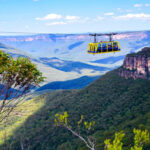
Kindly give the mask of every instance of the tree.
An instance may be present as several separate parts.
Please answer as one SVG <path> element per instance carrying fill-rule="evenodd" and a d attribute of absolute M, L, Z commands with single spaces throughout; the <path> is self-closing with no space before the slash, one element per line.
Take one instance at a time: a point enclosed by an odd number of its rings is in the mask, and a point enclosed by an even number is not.
<path fill-rule="evenodd" d="M 95 150 L 95 142 L 94 138 L 87 135 L 86 136 L 82 136 L 80 133 L 81 126 L 83 125 L 85 128 L 87 132 L 88 132 L 93 129 L 93 127 L 95 124 L 95 122 L 93 121 L 90 122 L 84 121 L 84 117 L 85 116 L 81 115 L 81 119 L 77 122 L 77 129 L 78 131 L 73 130 L 71 126 L 70 127 L 68 118 L 69 116 L 67 112 L 65 112 L 61 114 L 55 114 L 55 118 L 54 121 L 56 126 L 61 126 L 65 128 L 69 131 L 75 136 L 79 138 L 82 142 L 84 142 L 87 147 L 91 150 Z"/>
<path fill-rule="evenodd" d="M 122 146 L 123 146 L 122 140 L 125 135 L 123 132 L 119 132 L 115 133 L 115 138 L 112 143 L 111 145 L 111 140 L 110 139 L 106 139 L 104 142 L 105 144 L 105 148 L 103 149 L 108 150 L 122 150 Z"/>
<path fill-rule="evenodd" d="M 0 122 L 4 120 L 12 111 L 24 97 L 33 87 L 37 86 L 42 82 L 44 81 L 44 77 L 43 77 L 41 72 L 37 69 L 36 65 L 31 62 L 28 58 L 19 57 L 16 59 L 13 58 L 8 54 L 1 51 L 0 52 L 0 100 L 1 98 L 0 107 Z"/>
<path fill-rule="evenodd" d="M 130 150 L 142 150 L 143 149 L 143 145 L 149 142 L 150 139 L 148 130 L 142 131 L 138 129 L 134 129 L 133 131 L 135 135 L 134 138 L 134 146 L 130 148 L 132 149 Z"/>
<path fill-rule="evenodd" d="M 150 140 L 149 134 L 148 130 L 142 131 L 139 129 L 134 129 L 133 131 L 135 135 L 134 138 L 134 146 L 130 148 L 132 149 L 130 150 L 143 150 L 143 145 L 149 142 Z M 117 132 L 115 135 L 115 138 L 111 144 L 111 140 L 109 139 L 107 139 L 104 141 L 105 145 L 105 150 L 123 150 L 123 145 L 122 140 L 125 135 L 122 131 L 121 132 Z"/>

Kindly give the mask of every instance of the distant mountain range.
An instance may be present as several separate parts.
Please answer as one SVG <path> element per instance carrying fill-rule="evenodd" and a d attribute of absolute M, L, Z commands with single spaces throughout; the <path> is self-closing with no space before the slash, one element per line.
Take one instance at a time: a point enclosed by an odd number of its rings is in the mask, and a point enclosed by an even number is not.
<path fill-rule="evenodd" d="M 0 49 L 1 49 L 9 53 L 14 57 L 21 56 L 28 57 L 37 65 L 39 69 L 47 78 L 44 84 L 57 81 L 64 81 L 71 80 L 79 78 L 83 76 L 96 76 L 104 74 L 109 71 L 122 65 L 125 55 L 132 52 L 137 52 L 141 48 L 150 45 L 150 31 L 146 31 L 142 32 L 124 33 L 113 36 L 115 40 L 120 41 L 121 52 L 116 53 L 112 53 L 97 55 L 89 55 L 86 51 L 89 43 L 94 40 L 86 34 L 68 34 L 70 35 L 64 34 L 59 35 L 57 34 L 41 34 L 37 35 L 15 36 L 0 36 Z M 97 40 L 107 40 L 107 37 L 102 37 Z"/>
<path fill-rule="evenodd" d="M 81 89 L 85 87 L 100 77 L 100 76 L 89 77 L 87 76 L 83 76 L 83 77 L 71 80 L 63 81 L 58 81 L 49 83 L 45 85 L 44 85 L 36 90 L 37 91 L 51 90 L 66 89 Z"/>
<path fill-rule="evenodd" d="M 114 56 L 119 56 L 128 54 L 130 51 L 134 51 L 144 46 L 148 46 L 150 41 L 149 39 L 150 33 L 149 31 L 145 31 L 147 32 L 142 32 L 124 33 L 117 35 L 114 36 L 114 40 L 119 40 L 122 51 L 120 53 L 112 54 L 114 53 L 109 54 L 97 55 L 90 55 L 86 53 L 87 47 L 88 47 L 88 43 L 93 42 L 93 38 L 89 37 L 88 34 L 74 34 L 67 35 L 43 34 L 38 35 L 20 36 L 1 36 L 0 38 L 0 42 L 4 43 L 15 48 L 20 49 L 31 54 L 32 56 L 37 57 L 49 57 L 47 58 L 56 57 L 64 60 L 79 61 L 85 61 L 87 62 L 109 57 Z M 106 36 L 102 38 L 102 37 L 98 39 L 100 40 L 107 40 Z"/>

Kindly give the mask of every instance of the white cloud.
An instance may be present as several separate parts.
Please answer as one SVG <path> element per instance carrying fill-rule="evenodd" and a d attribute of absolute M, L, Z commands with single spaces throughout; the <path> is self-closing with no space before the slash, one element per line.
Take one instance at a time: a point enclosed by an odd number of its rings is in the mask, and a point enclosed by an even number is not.
<path fill-rule="evenodd" d="M 56 22 L 46 23 L 46 26 L 59 25 L 64 25 L 68 23 L 61 21 L 60 22 Z"/>
<path fill-rule="evenodd" d="M 115 14 L 112 12 L 108 12 L 110 13 L 106 13 L 103 15 L 109 16 L 113 16 Z"/>
<path fill-rule="evenodd" d="M 48 14 L 45 16 L 40 18 L 38 17 L 34 19 L 36 20 L 45 21 L 52 20 L 56 20 L 53 22 L 47 23 L 45 24 L 49 26 L 52 25 L 65 24 L 80 23 L 86 23 L 90 20 L 92 20 L 88 17 L 84 17 L 76 16 L 69 15 L 63 16 L 59 14 Z M 101 16 L 97 17 L 98 18 L 94 20 L 98 20 L 98 21 L 103 19 L 103 17 L 99 17 Z M 56 21 L 57 20 L 59 21 Z"/>
<path fill-rule="evenodd" d="M 66 21 L 69 23 L 77 23 L 75 22 L 81 23 L 82 21 L 82 19 L 78 16 L 69 16 L 69 15 L 65 17 Z"/>
<path fill-rule="evenodd" d="M 48 20 L 61 19 L 63 17 L 61 15 L 57 14 L 47 14 L 47 15 L 41 18 L 34 18 L 37 20 L 42 20 L 40 21 Z"/>
<path fill-rule="evenodd" d="M 147 14 L 142 13 L 138 14 L 128 14 L 120 16 L 112 17 L 115 19 L 150 19 L 150 14 Z"/>
<path fill-rule="evenodd" d="M 146 7 L 150 7 L 150 4 L 145 4 Z"/>
<path fill-rule="evenodd" d="M 68 20 L 77 20 L 81 18 L 78 16 L 66 16 L 65 19 Z"/>
<path fill-rule="evenodd" d="M 142 7 L 142 4 L 135 4 L 134 7 L 138 8 Z"/>

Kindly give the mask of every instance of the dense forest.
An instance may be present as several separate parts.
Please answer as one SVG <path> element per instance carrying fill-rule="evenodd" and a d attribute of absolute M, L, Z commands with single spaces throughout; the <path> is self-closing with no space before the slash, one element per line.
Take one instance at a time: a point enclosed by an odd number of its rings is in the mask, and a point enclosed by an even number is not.
<path fill-rule="evenodd" d="M 150 81 L 142 79 L 126 79 L 118 75 L 118 70 L 115 70 L 108 73 L 100 78 L 90 85 L 85 88 L 81 90 L 67 90 L 51 92 L 45 94 L 37 97 L 33 100 L 27 101 L 26 107 L 20 109 L 26 109 L 26 114 L 33 110 L 32 103 L 39 108 L 31 114 L 20 126 L 16 127 L 12 134 L 6 139 L 4 144 L 1 145 L 0 149 L 5 149 L 11 145 L 11 149 L 16 150 L 20 149 L 20 143 L 23 143 L 24 149 L 34 149 L 39 150 L 44 149 L 57 150 L 83 150 L 87 149 L 83 143 L 63 128 L 57 127 L 54 124 L 54 117 L 56 113 L 60 113 L 66 111 L 70 114 L 70 119 L 72 124 L 73 124 L 80 119 L 80 115 L 83 114 L 88 121 L 93 120 L 96 122 L 95 129 L 91 134 L 96 138 L 96 148 L 99 150 L 104 150 L 104 140 L 107 138 L 113 138 L 116 131 L 123 131 L 127 134 L 124 140 L 124 149 L 128 150 L 131 145 L 133 145 L 133 128 L 144 129 L 150 129 L 149 122 L 150 124 Z M 11 129 L 20 118 L 16 115 L 11 118 L 11 122 L 6 128 Z M 150 146 L 148 143 L 144 148 L 144 150 L 148 150 Z"/>

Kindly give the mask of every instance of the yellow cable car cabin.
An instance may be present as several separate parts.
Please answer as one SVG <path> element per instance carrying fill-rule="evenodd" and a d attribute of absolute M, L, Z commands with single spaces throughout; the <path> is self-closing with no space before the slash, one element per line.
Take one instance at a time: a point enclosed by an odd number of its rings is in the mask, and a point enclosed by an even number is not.
<path fill-rule="evenodd" d="M 106 41 L 106 42 L 93 43 L 89 43 L 88 50 L 86 51 L 90 54 L 97 54 L 106 53 L 115 52 L 119 52 L 120 50 L 119 42 L 115 41 L 109 41 L 111 42 Z"/>
<path fill-rule="evenodd" d="M 119 44 L 119 42 L 118 41 L 114 41 L 112 40 L 112 36 L 117 34 L 119 33 L 114 33 L 100 34 L 94 33 L 96 34 L 89 34 L 90 36 L 94 36 L 94 41 L 93 43 L 89 43 L 88 50 L 87 49 L 88 54 L 99 54 L 104 53 L 119 52 L 121 50 Z M 105 41 L 97 42 L 97 36 L 109 36 L 109 41 Z"/>

